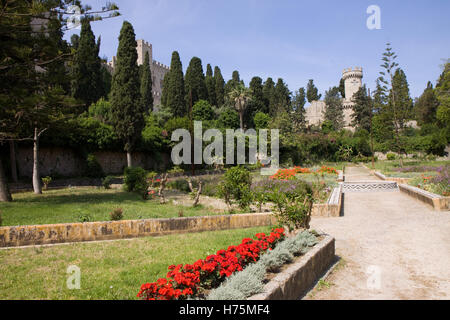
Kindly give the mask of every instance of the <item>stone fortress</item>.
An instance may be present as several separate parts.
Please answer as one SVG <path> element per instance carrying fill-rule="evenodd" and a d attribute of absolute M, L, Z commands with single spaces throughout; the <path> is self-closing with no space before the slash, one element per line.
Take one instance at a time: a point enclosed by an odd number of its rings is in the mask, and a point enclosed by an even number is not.
<path fill-rule="evenodd" d="M 343 78 L 345 85 L 345 99 L 343 99 L 343 105 L 345 128 L 352 130 L 353 128 L 351 124 L 352 120 L 352 108 L 354 104 L 352 100 L 354 94 L 362 87 L 363 70 L 361 67 L 357 67 L 352 69 L 353 68 L 344 69 L 343 74 Z M 319 126 L 323 123 L 324 119 L 324 113 L 326 109 L 326 105 L 324 101 L 313 101 L 310 106 L 306 108 L 306 112 L 305 116 L 307 120 L 309 125 L 314 125 Z"/>
<path fill-rule="evenodd" d="M 151 63 L 150 70 L 151 68 L 152 79 L 153 95 L 154 101 L 153 105 L 156 106 L 161 104 L 161 98 L 163 86 L 163 80 L 165 75 L 170 69 L 169 67 L 157 61 L 153 60 L 153 55 L 152 44 L 149 43 L 143 40 L 137 40 L 137 49 L 138 57 L 137 62 L 138 66 L 143 65 L 145 57 L 145 53 L 148 52 Z M 108 62 L 108 70 L 113 73 L 118 59 L 114 56 L 110 62 Z"/>

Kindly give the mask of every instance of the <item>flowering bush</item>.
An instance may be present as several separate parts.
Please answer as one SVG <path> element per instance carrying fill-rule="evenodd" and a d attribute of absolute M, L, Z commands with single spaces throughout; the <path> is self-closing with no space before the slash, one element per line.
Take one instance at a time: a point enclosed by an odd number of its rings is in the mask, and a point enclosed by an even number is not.
<path fill-rule="evenodd" d="M 220 250 L 214 255 L 210 255 L 205 259 L 201 259 L 192 264 L 169 266 L 167 276 L 152 283 L 143 284 L 137 296 L 144 300 L 166 300 L 185 299 L 196 296 L 205 289 L 209 289 L 217 287 L 227 278 L 237 271 L 242 271 L 248 264 L 258 261 L 261 255 L 268 250 L 272 250 L 278 242 L 284 240 L 285 236 L 284 229 L 274 229 L 269 236 L 263 233 L 256 234 L 254 239 L 249 238 L 243 239 L 241 244 L 237 246 L 231 246 L 226 250 Z"/>
<path fill-rule="evenodd" d="M 438 174 L 435 176 L 425 176 L 423 173 L 421 177 L 412 180 L 410 183 L 412 185 L 433 193 L 435 193 L 444 196 L 450 196 L 450 177 L 449 170 L 450 166 L 443 167 L 439 167 L 435 168 Z"/>
<path fill-rule="evenodd" d="M 338 173 L 336 169 L 331 167 L 322 166 L 317 172 L 320 173 L 334 174 L 338 175 Z"/>

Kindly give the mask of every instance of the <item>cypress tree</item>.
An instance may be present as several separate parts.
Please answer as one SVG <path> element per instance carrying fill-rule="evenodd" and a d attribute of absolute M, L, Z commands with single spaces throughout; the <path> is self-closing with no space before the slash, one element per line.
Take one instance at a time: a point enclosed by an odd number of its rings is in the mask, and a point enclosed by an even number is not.
<path fill-rule="evenodd" d="M 304 88 L 300 88 L 296 93 L 293 100 L 293 118 L 294 126 L 296 127 L 297 131 L 302 129 L 304 128 L 306 124 L 305 113 L 306 112 L 304 107 L 306 103 L 306 93 Z"/>
<path fill-rule="evenodd" d="M 127 163 L 130 168 L 132 165 L 131 153 L 137 140 L 140 136 L 145 123 L 144 120 L 144 114 L 145 110 L 140 93 L 139 68 L 137 64 L 137 56 L 135 35 L 133 27 L 129 22 L 125 21 L 122 27 L 119 38 L 119 45 L 117 55 L 117 66 L 113 76 L 112 88 L 111 111 L 111 118 L 117 134 L 125 143 L 125 150 L 127 153 Z"/>
<path fill-rule="evenodd" d="M 170 71 L 166 73 L 163 80 L 163 84 L 161 99 L 161 105 L 166 106 L 167 106 L 167 98 L 169 90 L 170 76 Z"/>
<path fill-rule="evenodd" d="M 81 31 L 77 49 L 74 58 L 72 70 L 72 79 L 71 88 L 73 97 L 84 102 L 86 108 L 101 98 L 104 94 L 101 71 L 101 61 L 98 55 L 100 41 L 97 44 L 89 22 L 86 18 L 82 23 Z"/>
<path fill-rule="evenodd" d="M 265 108 L 266 108 L 268 114 L 270 111 L 275 109 L 274 104 L 275 106 L 275 94 L 274 96 L 275 85 L 274 81 L 269 77 L 264 84 L 263 90 L 263 94 L 265 103 Z"/>
<path fill-rule="evenodd" d="M 192 93 L 192 104 L 194 105 L 197 101 L 202 100 L 207 100 L 208 96 L 202 65 L 201 59 L 197 57 L 193 57 L 191 60 L 186 72 L 185 81 L 186 104 L 189 109 L 190 102 L 190 96 Z"/>
<path fill-rule="evenodd" d="M 436 123 L 436 112 L 439 105 L 439 102 L 435 95 L 435 91 L 431 82 L 428 82 L 427 87 L 424 91 L 422 95 L 418 98 L 415 104 L 415 109 L 416 117 L 418 121 L 421 125 L 425 124 Z"/>
<path fill-rule="evenodd" d="M 153 108 L 153 99 L 152 80 L 152 76 L 150 66 L 150 61 L 149 54 L 147 51 L 145 54 L 144 63 L 142 67 L 141 82 L 140 91 L 143 105 L 146 113 L 152 112 Z"/>
<path fill-rule="evenodd" d="M 345 99 L 346 98 L 345 95 L 345 82 L 343 78 L 341 78 L 339 86 L 339 90 L 342 97 L 343 98 Z"/>
<path fill-rule="evenodd" d="M 219 67 L 216 66 L 214 70 L 215 91 L 215 95 L 217 104 L 217 107 L 221 107 L 224 103 L 224 96 L 225 98 L 224 87 L 225 83 Z"/>
<path fill-rule="evenodd" d="M 207 66 L 206 78 L 205 80 L 208 93 L 208 100 L 211 105 L 215 106 L 217 105 L 215 89 L 215 80 L 213 76 L 212 66 L 209 64 Z"/>
<path fill-rule="evenodd" d="M 344 126 L 344 117 L 342 101 L 339 91 L 339 87 L 334 87 L 325 92 L 325 99 L 326 109 L 324 113 L 324 117 L 326 121 L 332 122 L 334 130 L 341 130 Z"/>
<path fill-rule="evenodd" d="M 359 89 L 355 94 L 353 98 L 354 103 L 353 107 L 352 122 L 352 126 L 359 127 L 357 128 L 368 130 L 366 131 L 371 132 L 372 124 L 372 120 L 373 114 L 371 98 L 368 96 L 366 87 L 365 85 Z"/>
<path fill-rule="evenodd" d="M 251 91 L 252 96 L 252 100 L 250 100 L 244 114 L 244 121 L 247 127 L 247 128 L 251 128 L 255 126 L 253 120 L 257 112 L 261 112 L 266 113 L 267 111 L 265 107 L 263 92 L 262 78 L 258 77 L 253 77 L 250 82 L 249 87 Z"/>
<path fill-rule="evenodd" d="M 314 101 L 319 101 L 322 96 L 321 93 L 319 96 L 318 91 L 319 90 L 315 86 L 312 79 L 310 79 L 307 85 L 307 98 L 309 103 L 311 103 Z"/>
<path fill-rule="evenodd" d="M 185 98 L 185 86 L 181 60 L 178 52 L 175 50 L 172 54 L 171 65 L 170 71 L 165 76 L 169 79 L 164 78 L 164 86 L 167 91 L 167 100 L 165 104 L 173 114 L 174 116 L 181 117 L 185 116 L 187 113 Z"/>
<path fill-rule="evenodd" d="M 279 78 L 275 87 L 274 92 L 274 98 L 275 102 L 273 107 L 275 108 L 271 110 L 270 111 L 271 114 L 275 114 L 279 112 L 288 112 L 290 111 L 291 99 L 291 93 L 288 88 L 283 79 Z"/>

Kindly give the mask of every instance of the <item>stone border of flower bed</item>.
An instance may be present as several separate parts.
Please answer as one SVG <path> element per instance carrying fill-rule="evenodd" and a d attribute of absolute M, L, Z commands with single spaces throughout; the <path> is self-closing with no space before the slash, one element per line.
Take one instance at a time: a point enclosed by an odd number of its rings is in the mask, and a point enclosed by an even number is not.
<path fill-rule="evenodd" d="M 271 213 L 255 213 L 251 214 L 245 214 L 195 217 L 160 219 L 135 220 L 81 223 L 26 226 L 18 226 L 0 227 L 0 247 L 10 247 L 51 244 L 95 241 L 125 239 L 142 237 L 157 236 L 179 233 L 197 232 L 221 230 L 245 228 L 274 225 L 276 222 L 276 217 Z"/>
<path fill-rule="evenodd" d="M 340 217 L 340 215 L 342 204 L 342 194 L 343 196 L 342 183 L 338 187 L 334 188 L 326 204 L 314 204 L 311 215 L 314 217 Z"/>
<path fill-rule="evenodd" d="M 432 206 L 436 211 L 444 211 L 450 209 L 450 197 L 446 197 L 426 191 L 419 188 L 404 184 L 399 184 L 399 189 L 410 196 Z"/>
<path fill-rule="evenodd" d="M 410 178 L 406 178 L 392 177 L 388 177 L 381 173 L 376 171 L 371 170 L 372 173 L 378 178 L 385 181 L 391 181 L 396 182 L 399 184 L 406 184 L 412 179 Z"/>
<path fill-rule="evenodd" d="M 299 300 L 331 266 L 335 260 L 335 239 L 327 234 L 324 239 L 315 246 L 307 253 L 274 278 L 264 286 L 264 292 L 251 297 L 247 300 Z"/>

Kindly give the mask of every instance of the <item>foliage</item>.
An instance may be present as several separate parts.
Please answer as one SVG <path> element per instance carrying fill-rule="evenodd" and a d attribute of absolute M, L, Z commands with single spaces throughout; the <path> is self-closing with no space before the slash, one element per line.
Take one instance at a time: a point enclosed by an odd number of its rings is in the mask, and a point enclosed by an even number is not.
<path fill-rule="evenodd" d="M 106 124 L 110 123 L 111 119 L 111 103 L 103 98 L 101 98 L 101 99 L 94 103 L 89 106 L 88 112 L 89 116 L 105 124 Z"/>
<path fill-rule="evenodd" d="M 318 94 L 318 90 L 315 86 L 313 80 L 314 79 L 310 79 L 307 85 L 307 87 L 306 96 L 309 103 L 311 103 L 314 101 L 319 101 L 322 95 L 320 94 Z"/>
<path fill-rule="evenodd" d="M 427 87 L 422 94 L 416 101 L 414 105 L 414 108 L 417 120 L 420 125 L 435 123 L 437 119 L 436 120 L 436 115 L 439 105 L 439 101 L 436 96 L 435 91 L 431 82 L 428 82 Z"/>
<path fill-rule="evenodd" d="M 220 68 L 216 66 L 214 70 L 215 91 L 215 95 L 217 106 L 218 107 L 224 106 L 223 105 L 225 101 L 224 88 L 225 84 Z"/>
<path fill-rule="evenodd" d="M 94 178 L 100 178 L 104 177 L 104 173 L 102 168 L 98 161 L 97 160 L 94 154 L 88 154 L 86 160 L 86 169 L 85 174 L 87 177 Z"/>
<path fill-rule="evenodd" d="M 366 130 L 366 131 L 371 132 L 372 128 L 372 123 L 373 113 L 371 97 L 368 94 L 365 85 L 357 91 L 353 97 L 353 102 L 354 100 L 352 119 L 353 119 L 352 124 L 355 127 Z"/>
<path fill-rule="evenodd" d="M 238 112 L 240 120 L 240 128 L 244 130 L 244 114 L 248 104 L 252 99 L 251 90 L 247 88 L 243 85 L 239 84 L 236 86 L 229 92 L 228 97 L 236 110 Z"/>
<path fill-rule="evenodd" d="M 201 59 L 197 57 L 193 57 L 190 62 L 186 72 L 185 79 L 184 77 L 185 93 L 186 97 L 185 101 L 187 107 L 189 108 L 190 104 L 194 105 L 197 101 L 202 100 L 208 100 L 208 94 L 205 82 L 205 76 L 203 72 L 202 63 Z"/>
<path fill-rule="evenodd" d="M 240 124 L 239 115 L 236 111 L 230 108 L 226 108 L 220 115 L 218 121 L 218 123 L 221 128 L 230 129 L 235 129 L 239 128 Z"/>
<path fill-rule="evenodd" d="M 339 87 L 334 87 L 325 92 L 325 99 L 326 109 L 324 115 L 324 119 L 331 122 L 334 130 L 341 130 L 344 126 L 344 117 L 342 101 L 339 91 Z"/>
<path fill-rule="evenodd" d="M 111 189 L 111 185 L 113 180 L 113 177 L 111 176 L 107 176 L 103 179 L 102 180 L 102 186 L 106 189 Z"/>
<path fill-rule="evenodd" d="M 41 179 L 44 186 L 44 190 L 47 190 L 49 185 L 52 181 L 52 177 L 48 176 L 46 177 L 45 177 Z"/>
<path fill-rule="evenodd" d="M 123 219 L 123 209 L 121 208 L 116 208 L 109 214 L 110 216 L 111 221 L 119 221 Z"/>
<path fill-rule="evenodd" d="M 145 170 L 139 167 L 126 167 L 124 173 L 124 190 L 128 192 L 135 192 L 141 195 L 146 200 L 148 193 L 149 184 L 147 180 L 147 174 Z"/>
<path fill-rule="evenodd" d="M 271 118 L 268 114 L 261 112 L 257 112 L 254 117 L 253 121 L 255 125 L 255 129 L 258 130 L 263 129 L 267 129 L 269 125 Z"/>
<path fill-rule="evenodd" d="M 141 71 L 140 86 L 140 92 L 142 101 L 141 103 L 143 106 L 146 114 L 151 113 L 153 109 L 153 97 L 152 80 L 151 67 L 149 53 L 146 51 L 143 65 L 141 67 L 142 73 Z"/>
<path fill-rule="evenodd" d="M 94 221 L 93 220 L 92 216 L 88 213 L 80 213 L 78 217 L 78 222 L 82 223 L 86 223 Z"/>
<path fill-rule="evenodd" d="M 89 20 L 85 19 L 82 21 L 80 37 L 78 43 L 77 49 L 74 56 L 71 72 L 72 82 L 71 84 L 72 94 L 75 98 L 81 100 L 85 105 L 87 107 L 99 100 L 104 94 L 104 92 L 101 69 L 101 61 L 98 55 L 99 53 L 99 48 L 95 41 L 95 37 L 92 31 Z"/>
<path fill-rule="evenodd" d="M 392 153 L 388 153 L 387 156 L 387 160 L 394 161 L 392 160 L 396 160 L 397 157 L 396 154 Z"/>
<path fill-rule="evenodd" d="M 202 121 L 213 120 L 214 116 L 214 112 L 209 102 L 205 100 L 198 100 L 193 107 L 192 116 L 194 120 L 198 121 Z"/>
<path fill-rule="evenodd" d="M 170 71 L 167 74 L 164 81 L 163 95 L 167 96 L 167 100 L 165 103 L 171 111 L 174 116 L 182 117 L 186 115 L 187 111 L 185 97 L 185 86 L 182 65 L 179 54 L 176 50 L 172 54 Z"/>
<path fill-rule="evenodd" d="M 125 142 L 125 150 L 129 153 L 134 147 L 137 139 L 140 138 L 142 130 L 145 124 L 144 119 L 145 108 L 142 102 L 140 90 L 139 69 L 137 65 L 137 56 L 135 35 L 133 27 L 129 22 L 125 21 L 122 27 L 119 38 L 119 46 L 117 54 L 117 66 L 113 76 L 111 96 L 111 102 L 112 106 L 111 111 L 112 121 L 117 135 Z"/>
<path fill-rule="evenodd" d="M 217 105 L 216 99 L 215 84 L 215 80 L 213 76 L 213 73 L 212 68 L 210 64 L 208 64 L 207 67 L 205 82 L 207 89 L 208 97 L 208 101 L 210 105 Z"/>
<path fill-rule="evenodd" d="M 250 172 L 245 168 L 241 166 L 237 166 L 231 168 L 226 171 L 223 177 L 223 180 L 220 185 L 220 193 L 224 198 L 227 203 L 230 207 L 235 202 L 243 209 L 248 207 L 252 201 L 252 196 L 250 188 L 252 183 L 251 176 Z"/>

